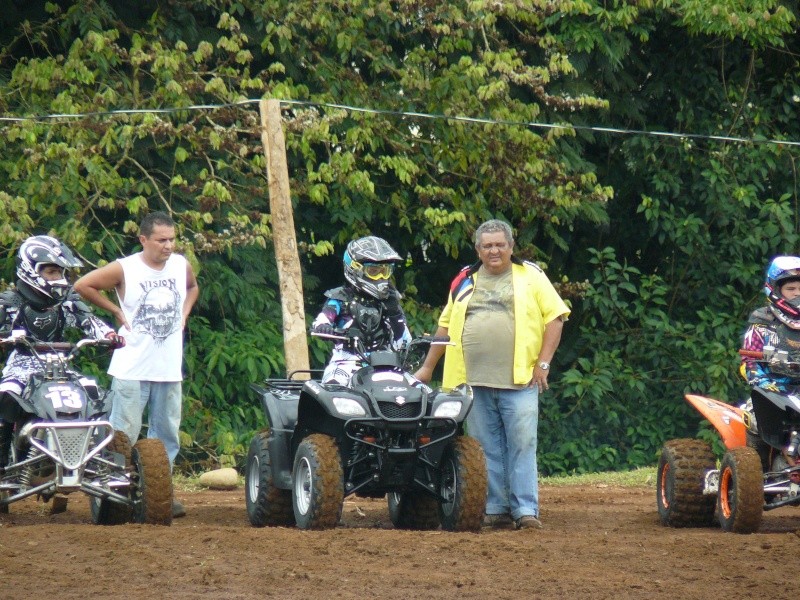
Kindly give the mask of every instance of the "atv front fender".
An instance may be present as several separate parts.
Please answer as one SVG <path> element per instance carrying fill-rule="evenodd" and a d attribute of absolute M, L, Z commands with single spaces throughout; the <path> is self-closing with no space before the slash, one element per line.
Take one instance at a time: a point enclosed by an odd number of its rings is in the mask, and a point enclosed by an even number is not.
<path fill-rule="evenodd" d="M 747 429 L 743 419 L 743 410 L 739 408 L 714 399 L 692 394 L 686 394 L 685 399 L 696 409 L 713 425 L 720 435 L 727 449 L 746 446 L 746 433 Z"/>
<path fill-rule="evenodd" d="M 272 472 L 272 481 L 274 486 L 280 489 L 291 489 L 292 485 L 291 473 L 292 469 L 293 454 L 291 450 L 291 441 L 297 419 L 298 398 L 296 394 L 289 394 L 277 395 L 263 386 L 251 384 L 251 389 L 256 392 L 260 400 L 270 427 L 270 434 L 267 442 Z"/>

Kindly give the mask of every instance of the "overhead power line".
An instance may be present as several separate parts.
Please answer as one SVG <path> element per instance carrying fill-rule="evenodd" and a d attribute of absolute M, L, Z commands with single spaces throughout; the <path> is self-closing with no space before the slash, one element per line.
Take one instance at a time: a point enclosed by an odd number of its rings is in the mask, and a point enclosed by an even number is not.
<path fill-rule="evenodd" d="M 299 100 L 282 100 L 280 104 L 321 108 L 330 108 L 356 112 L 459 122 L 510 126 L 553 130 L 562 129 L 621 135 L 635 135 L 670 138 L 756 144 L 765 144 L 800 147 L 800 141 L 742 137 L 680 132 L 671 132 L 560 123 L 546 123 L 497 119 L 394 110 L 378 109 L 341 104 Z M 260 99 L 249 99 L 231 103 L 145 109 L 123 109 L 82 113 L 61 113 L 27 116 L 0 116 L 0 125 L 4 122 L 13 122 L 70 120 L 117 115 L 148 114 L 166 114 L 187 111 L 197 111 L 212 110 L 260 103 Z"/>

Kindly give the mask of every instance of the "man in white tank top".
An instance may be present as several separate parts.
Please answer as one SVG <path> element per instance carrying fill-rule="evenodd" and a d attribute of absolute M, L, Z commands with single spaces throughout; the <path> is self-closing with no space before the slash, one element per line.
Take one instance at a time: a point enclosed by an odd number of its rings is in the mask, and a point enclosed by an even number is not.
<path fill-rule="evenodd" d="M 148 407 L 148 437 L 160 439 L 164 445 L 172 466 L 180 448 L 179 437 L 182 403 L 182 387 L 183 331 L 190 312 L 199 294 L 199 290 L 193 269 L 183 256 L 173 253 L 175 244 L 175 223 L 167 213 L 156 212 L 146 215 L 140 225 L 141 252 L 114 261 L 81 277 L 73 288 L 87 300 L 113 314 L 120 325 L 119 332 L 127 344 L 114 352 L 108 372 L 113 378 L 111 389 L 113 403 L 110 420 L 113 427 L 126 433 L 133 444 L 138 439 L 141 429 L 143 411 Z M 186 510 L 176 500 L 173 504 L 173 516 L 183 516 Z M 101 291 L 116 290 L 119 306 L 108 299 Z"/>

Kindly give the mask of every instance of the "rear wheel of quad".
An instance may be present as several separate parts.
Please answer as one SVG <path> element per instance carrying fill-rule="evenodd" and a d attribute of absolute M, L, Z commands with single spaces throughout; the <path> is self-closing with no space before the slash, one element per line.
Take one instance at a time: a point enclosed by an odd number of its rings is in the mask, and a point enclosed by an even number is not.
<path fill-rule="evenodd" d="M 89 496 L 91 516 L 94 524 L 103 525 L 116 525 L 130 522 L 133 516 L 132 508 L 130 506 L 117 503 L 105 498 L 100 498 Z M 114 431 L 114 435 L 107 447 L 110 452 L 121 454 L 124 459 L 125 467 L 130 466 L 131 460 L 132 446 L 128 437 L 123 431 Z M 124 491 L 119 491 L 124 494 Z"/>
<path fill-rule="evenodd" d="M 438 503 L 436 498 L 420 490 L 413 490 L 402 492 L 388 493 L 388 504 L 390 520 L 397 529 L 428 530 L 439 528 L 440 523 L 438 512 Z"/>
<path fill-rule="evenodd" d="M 341 516 L 344 493 L 342 464 L 336 442 L 331 436 L 320 434 L 312 434 L 301 442 L 295 455 L 293 470 L 293 488 L 292 501 L 295 520 L 298 527 L 302 529 L 322 529 L 336 526 Z"/>
<path fill-rule="evenodd" d="M 484 454 L 481 445 L 476 439 L 469 437 L 457 437 L 449 444 L 444 453 L 442 463 L 442 475 L 440 485 L 440 494 L 443 499 L 439 504 L 439 515 L 443 529 L 450 531 L 478 531 L 481 527 L 486 506 L 487 488 L 487 474 Z"/>
<path fill-rule="evenodd" d="M 723 458 L 721 466 L 717 508 L 720 525 L 724 531 L 744 534 L 756 532 L 760 526 L 763 512 L 764 496 L 763 475 L 760 456 L 753 448 L 739 447 L 728 450 Z"/>
<path fill-rule="evenodd" d="M 768 471 L 770 468 L 771 447 L 765 442 L 762 439 L 759 435 L 748 430 L 746 433 L 746 445 L 749 447 L 754 449 L 758 453 L 761 463 L 763 471 Z"/>
<path fill-rule="evenodd" d="M 669 441 L 664 444 L 658 466 L 656 498 L 660 520 L 663 525 L 675 527 L 704 527 L 713 525 L 715 499 L 713 495 L 703 495 L 706 472 L 716 469 L 716 460 L 710 444 L 696 439 L 678 439 Z"/>
<path fill-rule="evenodd" d="M 291 526 L 295 524 L 291 490 L 279 489 L 272 484 L 272 470 L 271 461 L 268 449 L 269 430 L 258 432 L 251 442 L 247 458 L 245 490 L 246 494 L 246 505 L 249 521 L 254 527 L 273 526 Z"/>
<path fill-rule="evenodd" d="M 157 439 L 141 439 L 134 445 L 131 455 L 134 483 L 132 492 L 136 501 L 133 512 L 133 520 L 138 523 L 161 525 L 172 525 L 172 510 L 173 492 L 170 466 L 166 451 L 161 441 Z"/>

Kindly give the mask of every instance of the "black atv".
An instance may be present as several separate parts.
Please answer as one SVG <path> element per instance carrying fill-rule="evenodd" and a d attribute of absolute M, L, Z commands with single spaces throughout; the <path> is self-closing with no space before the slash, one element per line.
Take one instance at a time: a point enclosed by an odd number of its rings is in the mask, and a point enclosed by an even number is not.
<path fill-rule="evenodd" d="M 74 344 L 62 342 L 53 343 L 43 342 L 19 335 L 0 340 L 1 346 L 15 346 L 18 350 L 30 354 L 41 369 L 32 375 L 21 395 L 6 391 L 0 398 L 0 416 L 5 422 L 0 441 L 0 512 L 8 512 L 10 504 L 33 496 L 65 506 L 67 494 L 79 491 L 88 494 L 93 522 L 106 525 L 128 522 L 169 525 L 172 519 L 172 484 L 168 457 L 160 439 L 142 439 L 132 446 L 125 433 L 114 430 L 107 418 L 110 408 L 107 393 L 93 381 L 68 367 L 80 349 L 90 346 L 114 346 L 111 340 L 84 339 Z"/>
<path fill-rule="evenodd" d="M 411 529 L 479 530 L 486 503 L 487 477 L 483 451 L 476 439 L 464 435 L 463 424 L 472 406 L 471 388 L 465 384 L 451 390 L 433 390 L 412 377 L 409 364 L 420 360 L 431 344 L 449 343 L 447 338 L 421 337 L 410 342 L 402 352 L 386 349 L 367 352 L 356 328 L 331 336 L 321 336 L 341 341 L 363 360 L 363 367 L 354 373 L 349 386 L 299 379 L 309 372 L 293 372 L 285 379 L 269 379 L 261 385 L 252 385 L 262 403 L 270 427 L 253 438 L 247 458 L 246 483 L 246 504 L 250 522 L 255 527 L 296 525 L 304 530 L 334 527 L 340 520 L 344 498 L 351 495 L 378 498 L 388 495 L 390 517 L 395 527 Z"/>

